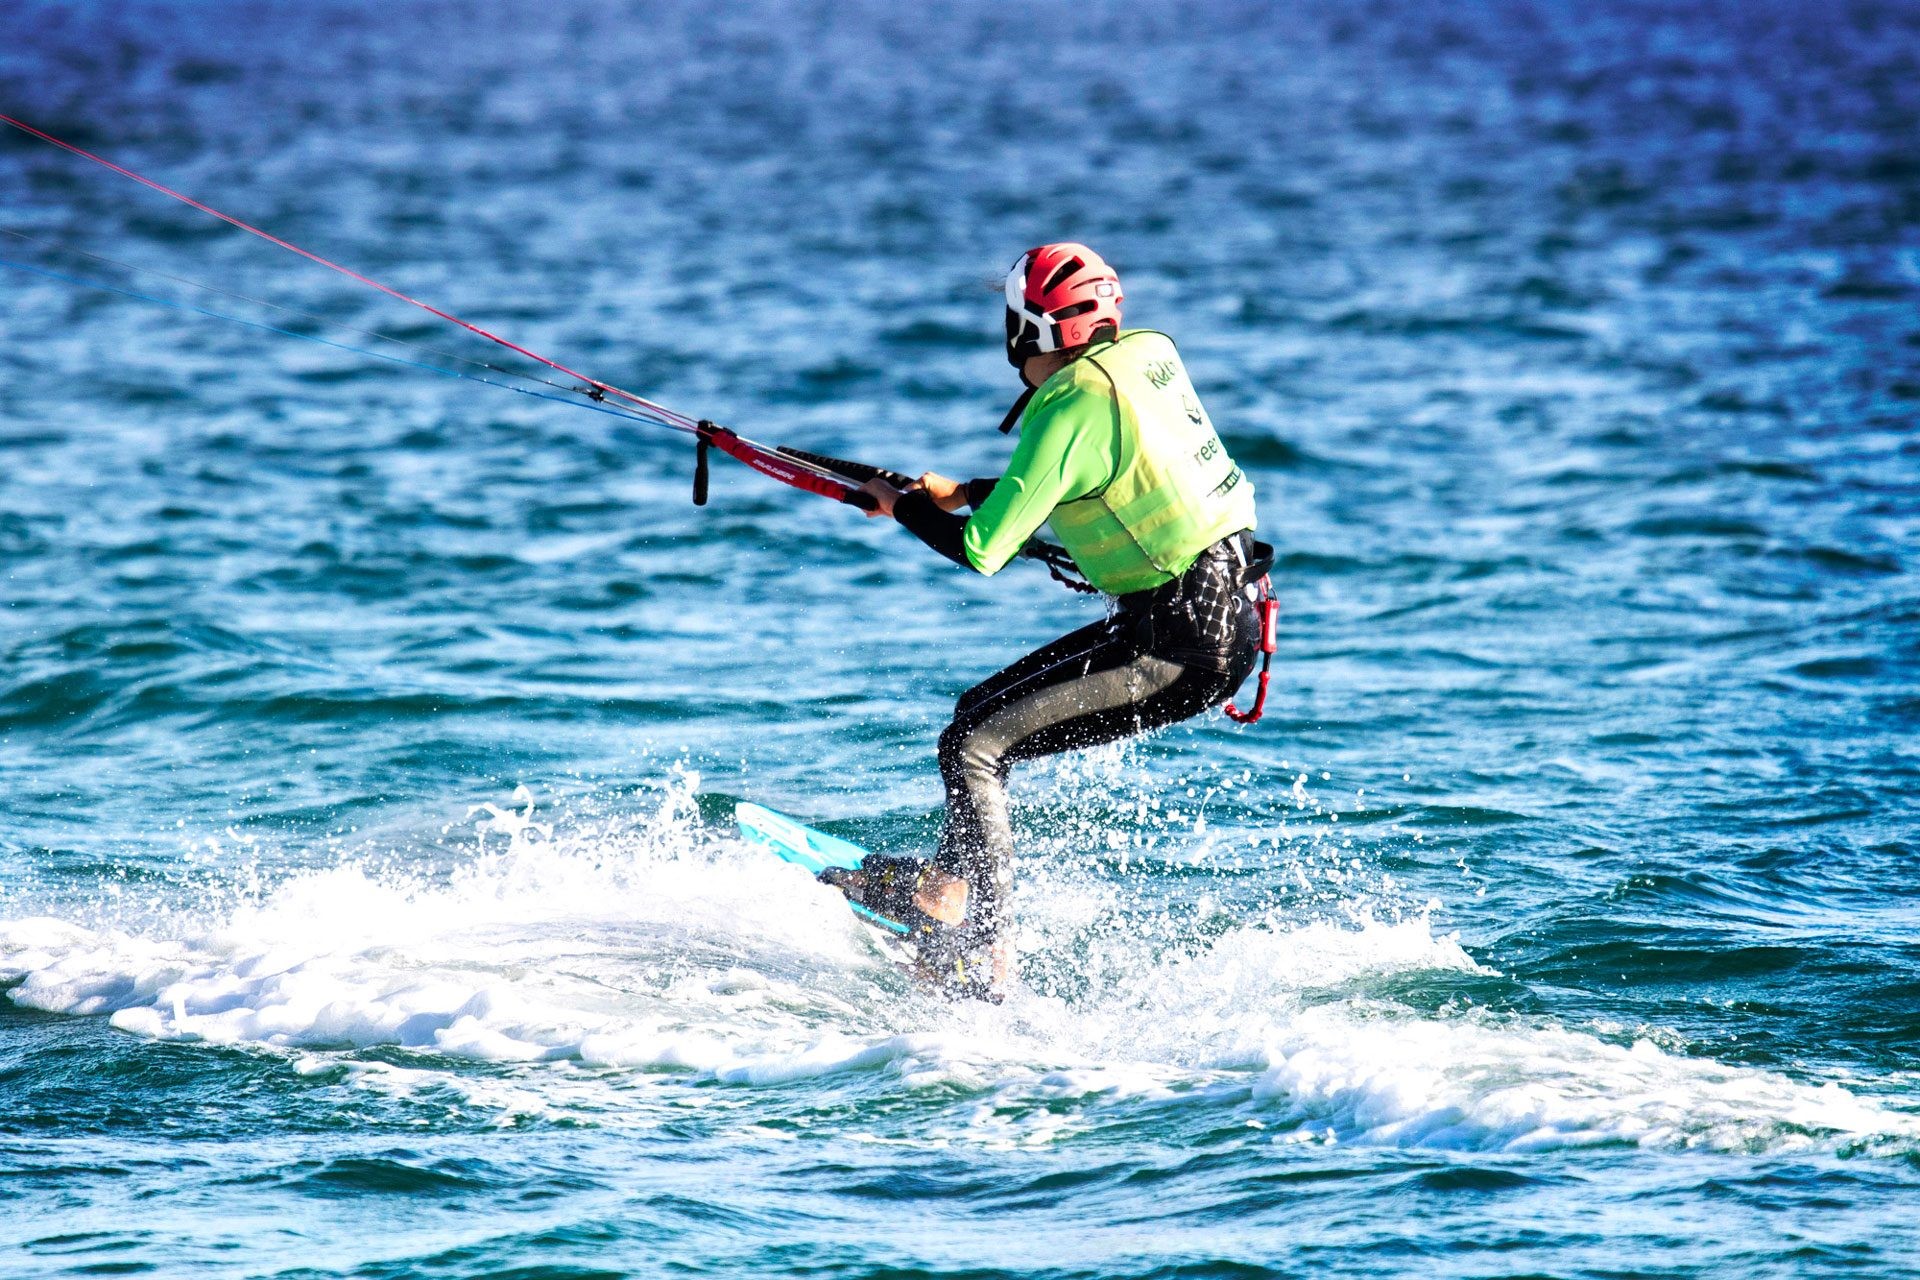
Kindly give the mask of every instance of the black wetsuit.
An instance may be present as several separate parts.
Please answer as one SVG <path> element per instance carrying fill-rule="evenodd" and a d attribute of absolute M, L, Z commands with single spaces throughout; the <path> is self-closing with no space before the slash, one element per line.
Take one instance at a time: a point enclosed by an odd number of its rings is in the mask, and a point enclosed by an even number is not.
<path fill-rule="evenodd" d="M 939 763 L 946 790 L 946 820 L 935 864 L 968 882 L 967 934 L 974 946 L 992 940 L 1009 914 L 1012 848 L 1005 784 L 1013 763 L 1106 743 L 1185 720 L 1227 700 L 1251 672 L 1259 653 L 1259 625 L 1245 567 L 1253 561 L 1253 536 L 1241 532 L 1213 545 L 1180 577 L 1159 587 L 1118 597 L 1109 618 L 1062 636 L 963 693 L 939 742 Z M 896 518 L 937 552 L 966 566 L 961 537 L 966 519 L 941 511 L 924 492 L 915 491 L 896 504 Z M 983 501 L 992 481 L 975 481 L 967 486 L 970 505 Z"/>

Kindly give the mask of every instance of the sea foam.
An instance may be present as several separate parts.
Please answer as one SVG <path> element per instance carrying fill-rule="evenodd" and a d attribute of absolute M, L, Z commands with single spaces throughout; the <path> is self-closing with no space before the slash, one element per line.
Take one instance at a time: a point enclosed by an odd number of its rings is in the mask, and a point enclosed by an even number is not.
<path fill-rule="evenodd" d="M 1125 981 L 1068 1001 L 1023 991 L 1002 1008 L 947 1005 L 918 995 L 831 891 L 695 818 L 691 775 L 634 818 L 576 823 L 556 834 L 522 811 L 491 809 L 480 828 L 493 845 L 437 881 L 350 863 L 294 877 L 212 920 L 178 915 L 168 929 L 143 932 L 43 917 L 0 922 L 0 977 L 18 1006 L 107 1019 L 134 1036 L 283 1051 L 308 1073 L 337 1061 L 375 1086 L 415 1087 L 418 1073 L 367 1060 L 360 1051 L 395 1045 L 440 1058 L 442 1080 L 460 1089 L 464 1062 L 549 1064 L 510 1091 L 516 1111 L 530 1094 L 577 1100 L 583 1072 L 611 1092 L 693 1081 L 750 1089 L 860 1076 L 906 1091 L 938 1088 L 966 1102 L 926 1120 L 917 1136 L 943 1142 L 1030 1143 L 1066 1140 L 1150 1103 L 1230 1119 L 1269 1139 L 1505 1152 L 1615 1144 L 1750 1150 L 1881 1139 L 1911 1148 L 1916 1120 L 1839 1087 L 1673 1053 L 1641 1040 L 1469 1007 L 1422 1013 L 1378 991 L 1391 975 L 1492 977 L 1451 935 L 1435 934 L 1425 916 L 1242 926 L 1195 950 L 1140 955 Z M 632 1106 L 587 1106 L 574 1118 L 606 1123 Z"/>

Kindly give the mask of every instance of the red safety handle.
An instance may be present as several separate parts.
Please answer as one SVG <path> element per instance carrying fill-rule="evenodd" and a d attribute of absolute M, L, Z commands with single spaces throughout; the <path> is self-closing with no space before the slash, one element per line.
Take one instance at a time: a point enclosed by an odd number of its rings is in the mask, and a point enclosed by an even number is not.
<path fill-rule="evenodd" d="M 1252 724 L 1262 717 L 1269 686 L 1272 657 L 1277 648 L 1278 601 L 1272 592 L 1270 580 L 1262 578 L 1261 597 L 1257 606 L 1260 612 L 1262 661 L 1256 691 L 1256 697 L 1250 710 L 1242 713 L 1234 703 L 1230 702 L 1223 708 L 1225 714 L 1237 723 Z"/>
<path fill-rule="evenodd" d="M 700 439 L 763 474 L 797 488 L 867 510 L 873 509 L 874 499 L 857 485 L 744 439 L 730 429 L 703 421 L 697 425 Z"/>

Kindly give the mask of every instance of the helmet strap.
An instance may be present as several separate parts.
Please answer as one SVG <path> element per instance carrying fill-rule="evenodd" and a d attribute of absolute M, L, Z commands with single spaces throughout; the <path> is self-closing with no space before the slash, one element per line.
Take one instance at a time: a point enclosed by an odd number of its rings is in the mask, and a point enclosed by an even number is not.
<path fill-rule="evenodd" d="M 1001 434 L 1009 434 L 1018 423 L 1031 400 L 1038 389 L 1029 385 L 1016 400 L 1001 422 L 998 429 Z"/>

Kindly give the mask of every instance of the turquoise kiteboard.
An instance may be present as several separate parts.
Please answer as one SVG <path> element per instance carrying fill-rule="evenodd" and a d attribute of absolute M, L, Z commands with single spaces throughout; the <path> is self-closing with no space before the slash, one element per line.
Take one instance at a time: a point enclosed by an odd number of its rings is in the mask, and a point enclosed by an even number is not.
<path fill-rule="evenodd" d="M 783 860 L 799 865 L 815 876 L 827 868 L 856 869 L 869 851 L 851 842 L 807 826 L 790 817 L 750 802 L 738 802 L 735 813 L 736 821 L 743 836 L 768 848 Z M 882 916 L 859 904 L 849 901 L 848 905 L 862 919 L 894 935 L 908 935 L 908 926 Z"/>

